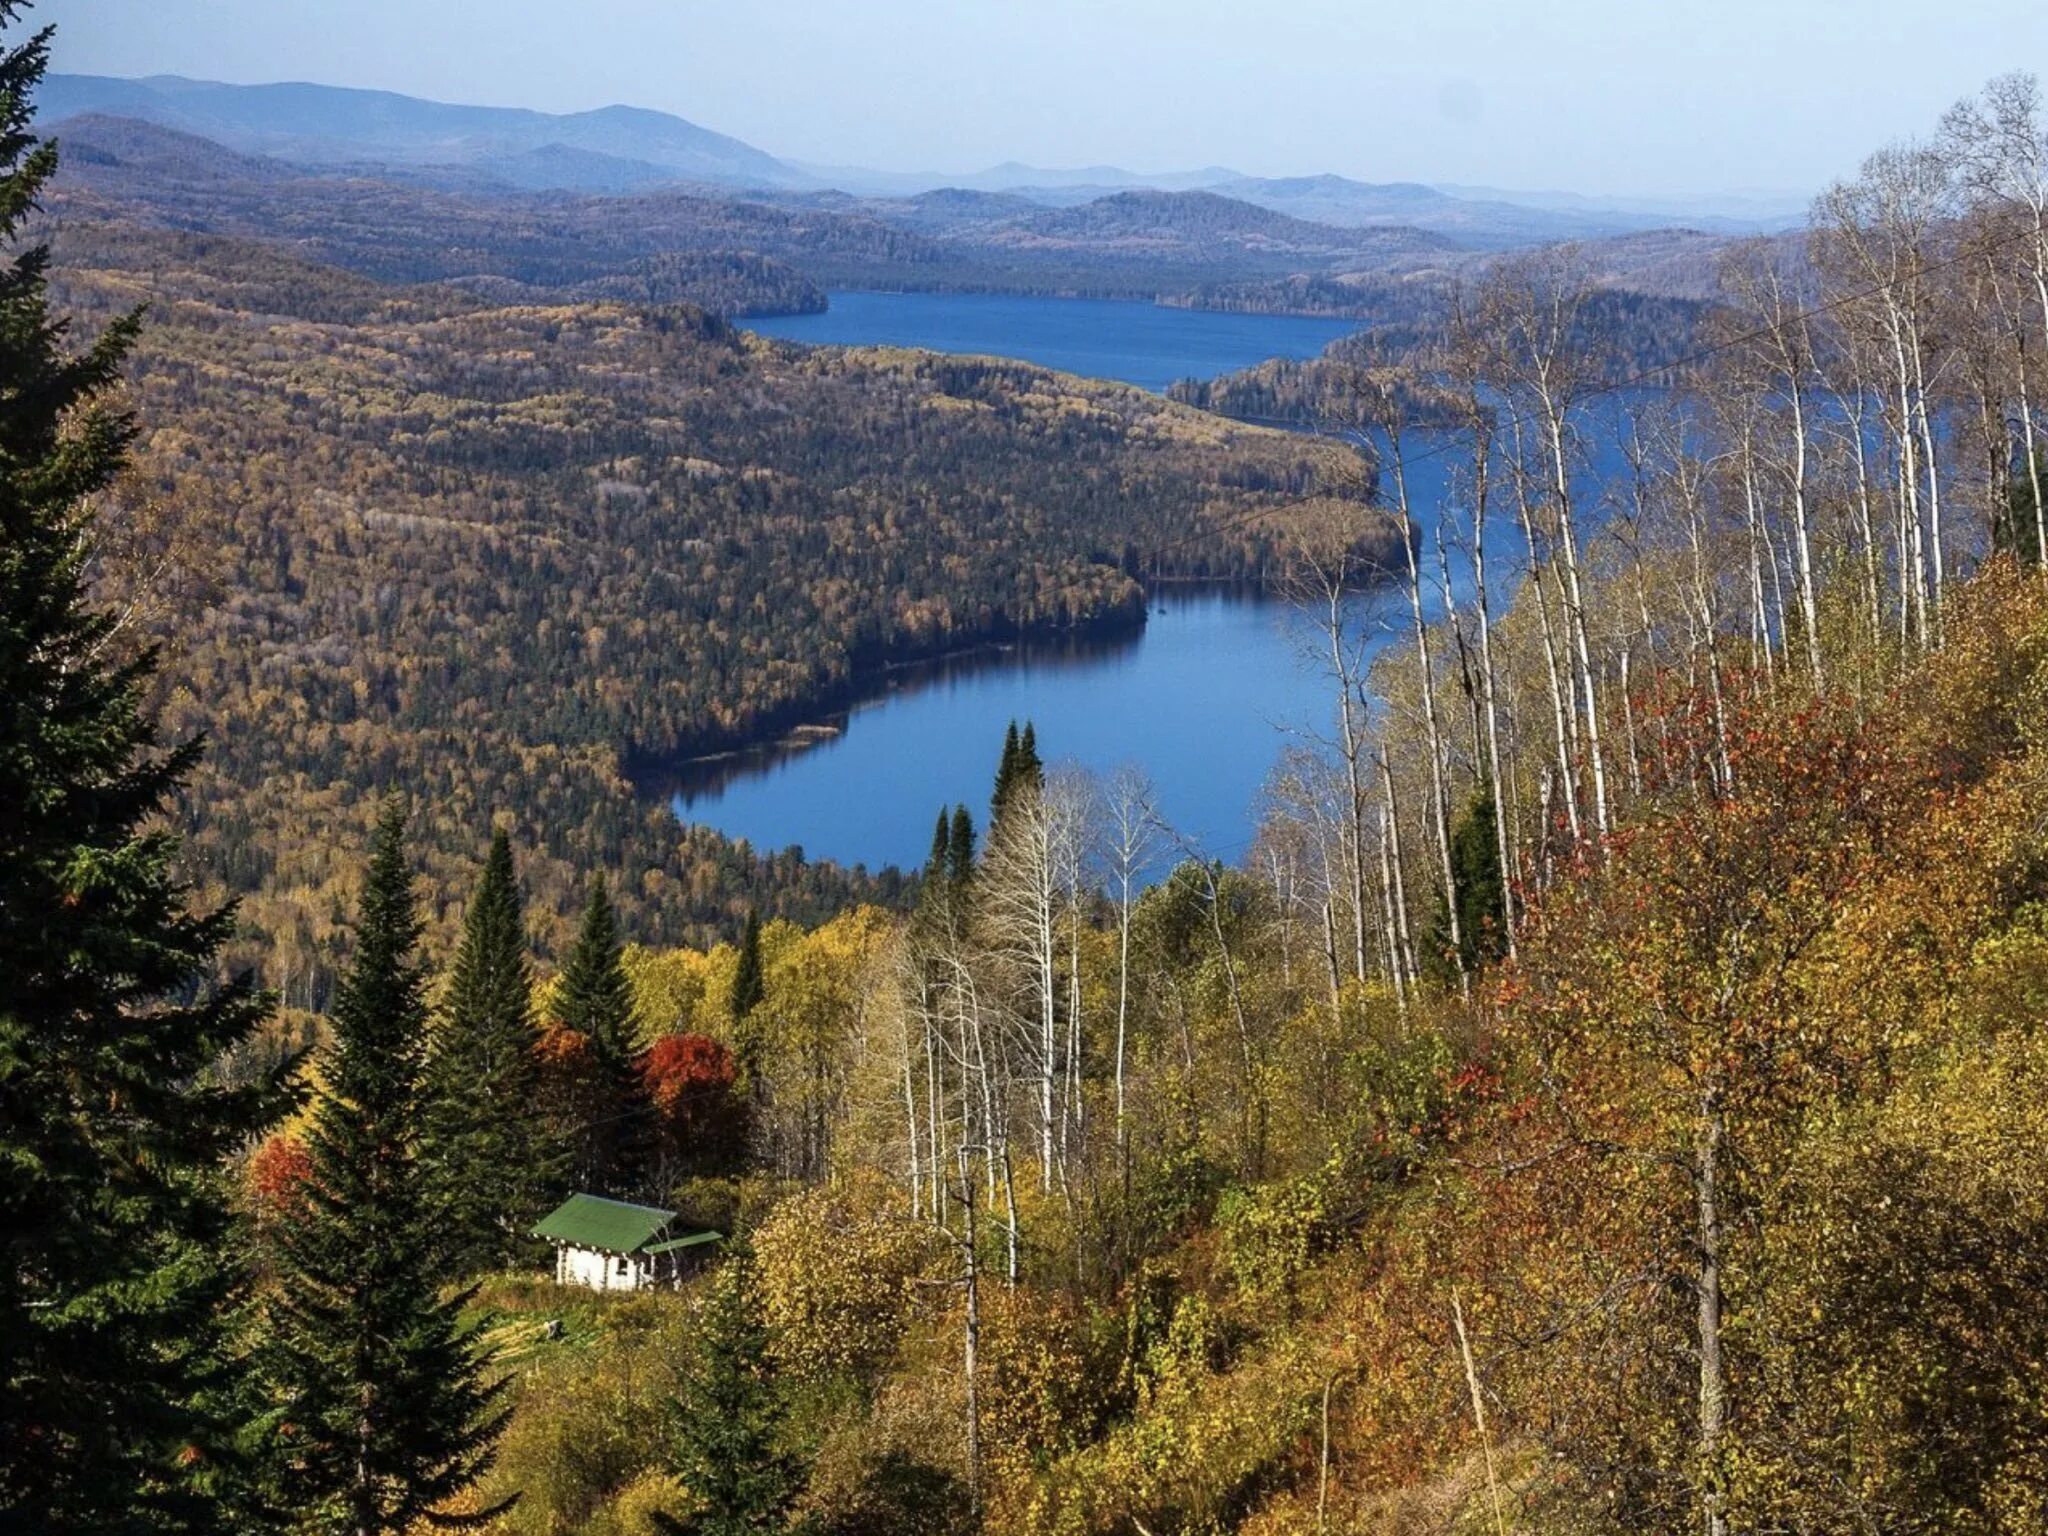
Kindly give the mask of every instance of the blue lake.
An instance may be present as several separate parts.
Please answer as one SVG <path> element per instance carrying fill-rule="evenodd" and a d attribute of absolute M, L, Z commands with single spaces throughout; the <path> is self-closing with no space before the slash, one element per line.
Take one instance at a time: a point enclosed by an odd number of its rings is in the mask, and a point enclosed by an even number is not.
<path fill-rule="evenodd" d="M 1331 727 L 1335 696 L 1313 648 L 1314 625 L 1286 605 L 1241 592 L 1168 588 L 1155 593 L 1144 631 L 1121 641 L 1025 644 L 892 671 L 846 714 L 821 717 L 802 738 L 679 767 L 669 778 L 677 814 L 765 850 L 798 845 L 810 856 L 872 867 L 921 864 L 938 810 L 962 802 L 982 821 L 1003 731 L 1012 719 L 1033 721 L 1043 757 L 1104 771 L 1135 762 L 1153 778 L 1164 815 L 1177 832 L 1212 855 L 1233 859 L 1251 841 L 1261 789 L 1287 743 Z M 752 323 L 761 332 L 810 342 L 895 344 L 1012 357 L 1158 389 L 1179 376 L 1210 376 L 1277 355 L 1311 356 L 1352 324 L 1280 317 L 1202 314 L 1131 303 L 979 296 L 834 294 L 827 314 Z M 1434 561 L 1433 520 L 1459 452 L 1441 436 L 1416 432 L 1410 439 L 1409 495 L 1423 526 L 1425 558 Z M 1399 632 L 1406 623 L 1405 591 L 1356 601 L 1353 620 L 1374 638 Z M 1511 583 L 1520 544 L 1501 517 L 1499 542 L 1489 533 L 1490 579 Z M 1617 476 L 1617 454 L 1610 448 L 1592 470 Z"/>
<path fill-rule="evenodd" d="M 1135 762 L 1151 776 L 1163 814 L 1174 830 L 1215 856 L 1232 857 L 1249 842 L 1258 792 L 1287 741 L 1323 727 L 1334 711 L 1333 696 L 1311 653 L 1318 634 L 1305 616 L 1283 603 L 1220 590 L 1165 588 L 1154 594 L 1146 627 L 1126 641 L 1045 642 L 978 651 L 954 660 L 903 667 L 890 674 L 875 697 L 821 723 L 838 734 L 690 764 L 675 779 L 677 813 L 765 849 L 798 844 L 810 855 L 873 867 L 921 863 L 940 807 L 964 802 L 982 824 L 1004 730 L 1011 720 L 1031 720 L 1047 762 L 1072 761 L 1102 773 Z M 1372 623 L 1371 604 L 1360 603 L 1360 621 Z"/>
<path fill-rule="evenodd" d="M 847 345 L 890 344 L 947 352 L 1016 358 L 1084 376 L 1115 379 L 1159 392 L 1180 377 L 1212 377 L 1276 357 L 1314 357 L 1330 342 L 1359 328 L 1354 320 L 1217 313 L 1170 308 L 1142 302 L 976 295 L 834 292 L 824 313 L 748 320 L 743 325 L 762 334 L 804 342 Z"/>

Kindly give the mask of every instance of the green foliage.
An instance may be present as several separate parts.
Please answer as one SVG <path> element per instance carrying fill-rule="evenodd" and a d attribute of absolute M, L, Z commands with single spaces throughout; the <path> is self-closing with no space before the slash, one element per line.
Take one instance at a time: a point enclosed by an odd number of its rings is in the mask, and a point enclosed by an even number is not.
<path fill-rule="evenodd" d="M 419 1157 L 448 1272 L 464 1274 L 507 1265 L 534 1252 L 528 1232 L 560 1185 L 559 1153 L 539 1112 L 541 1080 L 531 1016 L 532 992 L 521 909 L 509 839 L 501 830 L 494 838 L 468 912 L 438 1024 L 431 1033 L 425 1068 Z"/>
<path fill-rule="evenodd" d="M 741 1026 L 766 994 L 761 952 L 761 926 L 758 910 L 750 910 L 744 927 L 732 989 L 731 1007 L 734 1026 Z"/>
<path fill-rule="evenodd" d="M 487 1472 L 503 1421 L 487 1357 L 474 1345 L 461 1318 L 468 1296 L 438 1294 L 434 1220 L 416 1155 L 427 1016 L 414 949 L 419 929 L 404 848 L 402 807 L 394 800 L 381 819 L 359 916 L 356 954 L 340 990 L 307 1142 L 312 1171 L 303 1206 L 278 1226 L 279 1276 L 268 1302 L 264 1361 L 275 1403 L 269 1433 L 278 1502 L 302 1529 L 362 1536 L 407 1531 L 415 1521 L 443 1511 Z"/>
<path fill-rule="evenodd" d="M 1454 900 L 1459 921 L 1459 945 L 1452 945 L 1448 910 L 1441 892 L 1429 929 L 1428 961 L 1431 972 L 1441 983 L 1450 984 L 1459 968 L 1452 963 L 1453 948 L 1468 975 L 1498 961 L 1506 950 L 1505 879 L 1500 865 L 1496 808 L 1492 794 L 1483 791 L 1475 796 L 1453 829 L 1451 846 Z"/>
<path fill-rule="evenodd" d="M 744 1248 L 735 1246 L 712 1279 L 698 1315 L 693 1352 L 685 1364 L 669 1414 L 668 1454 L 671 1468 L 689 1494 L 690 1510 L 684 1517 L 659 1516 L 663 1530 L 693 1536 L 738 1536 L 781 1529 L 802 1487 L 801 1471 L 784 1443 L 785 1408 L 769 1355 L 769 1334 L 760 1312 L 752 1260 Z"/>
<path fill-rule="evenodd" d="M 95 546 L 87 504 L 121 472 L 134 427 L 107 399 L 139 331 L 135 314 L 116 317 L 82 353 L 66 349 L 66 321 L 49 310 L 44 247 L 29 246 L 0 264 L 0 1012 L 0 1524 L 13 1531 L 144 1532 L 215 1529 L 231 1487 L 220 1411 L 232 1396 L 221 1318 L 233 1279 L 223 1158 L 267 1118 L 258 1093 L 222 1087 L 209 1069 L 248 1039 L 269 1008 L 245 983 L 214 985 L 234 913 L 190 911 L 175 842 L 154 825 L 199 759 L 196 744 L 164 750 L 146 702 L 155 686 L 156 652 L 134 650 L 114 615 L 88 603 L 85 581 Z M 56 150 L 29 131 L 50 37 L 46 29 L 0 52 L 0 241 L 17 239 L 56 166 Z M 0 24 L 13 24 L 21 6 L 0 4 Z"/>
<path fill-rule="evenodd" d="M 494 1279 L 484 1284 L 478 1302 L 490 1301 L 495 1324 L 489 1337 L 508 1359 L 520 1355 L 516 1405 L 481 1493 L 486 1503 L 516 1494 L 519 1500 L 498 1522 L 508 1536 L 654 1536 L 656 1510 L 678 1512 L 685 1506 L 681 1488 L 661 1467 L 661 1414 L 687 1346 L 684 1302 L 668 1295 L 600 1296 L 537 1282 L 521 1290 Z"/>
<path fill-rule="evenodd" d="M 589 884 L 581 925 L 552 992 L 554 1018 L 559 1027 L 587 1043 L 591 1100 L 579 1126 L 571 1178 L 579 1190 L 622 1196 L 637 1189 L 652 1127 L 644 1083 L 635 1065 L 637 1034 L 632 986 L 625 970 L 616 916 L 603 877 L 594 877 Z"/>
<path fill-rule="evenodd" d="M 1241 1296 L 1252 1302 L 1289 1301 L 1312 1260 L 1341 1229 L 1347 1201 L 1354 1199 L 1339 1158 L 1300 1178 L 1270 1183 L 1251 1190 L 1235 1187 L 1225 1192 L 1217 1206 L 1215 1218 L 1224 1253 Z"/>
<path fill-rule="evenodd" d="M 955 806 L 952 818 L 946 868 L 949 880 L 957 887 L 963 885 L 973 874 L 976 852 L 976 835 L 973 820 L 964 803 Z"/>

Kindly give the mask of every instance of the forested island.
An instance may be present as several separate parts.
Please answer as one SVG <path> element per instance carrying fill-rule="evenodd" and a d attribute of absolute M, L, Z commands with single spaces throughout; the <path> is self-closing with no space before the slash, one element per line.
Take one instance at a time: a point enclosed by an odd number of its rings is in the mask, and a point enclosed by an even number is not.
<path fill-rule="evenodd" d="M 1010 362 L 765 342 L 668 290 L 537 298 L 268 239 L 251 209 L 190 229 L 52 185 L 60 154 L 30 127 L 49 42 L 0 10 L 0 1238 L 0 1526 L 29 1532 L 908 1536 L 1347 1533 L 2038 1532 L 2048 1521 L 2048 862 L 2048 479 L 2035 415 L 2048 381 L 2048 120 L 2031 77 L 2005 76 L 1819 199 L 1808 235 L 1724 250 L 1711 305 L 1623 302 L 1579 250 L 1496 259 L 1411 328 L 1166 399 Z M 1027 719 L 990 743 L 987 797 L 933 808 L 930 856 L 909 878 L 752 858 L 633 800 L 628 766 L 779 730 L 883 662 L 1004 634 L 1134 622 L 1148 581 L 1226 576 L 1281 589 L 1325 625 L 1330 731 L 1279 754 L 1254 842 L 1222 858 L 1165 824 L 1143 774 L 1072 771 Z M 1420 422 L 1456 427 L 1455 494 L 1426 540 L 1398 445 Z M 1225 420 L 1231 405 L 1335 412 L 1391 453 Z M 1578 471 L 1592 430 L 1622 435 L 1628 473 L 1589 494 Z M 1387 595 L 1399 642 L 1369 649 L 1348 604 L 1364 583 Z"/>

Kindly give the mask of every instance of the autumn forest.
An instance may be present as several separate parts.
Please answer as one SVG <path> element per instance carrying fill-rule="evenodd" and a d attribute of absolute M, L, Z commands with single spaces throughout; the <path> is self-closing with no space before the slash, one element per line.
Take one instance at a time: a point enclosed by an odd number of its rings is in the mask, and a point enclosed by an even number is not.
<path fill-rule="evenodd" d="M 1053 208 L 672 191 L 558 197 L 263 157 L 113 116 L 38 121 L 52 34 L 0 1 L 0 1527 L 34 1533 L 973 1536 L 2038 1533 L 2048 1519 L 2048 111 L 2031 76 L 2003 75 L 1821 195 L 1797 232 L 1674 241 L 1682 268 L 1646 266 L 1638 240 L 1497 247 L 1136 192 Z M 1319 734 L 1281 739 L 1245 846 L 1211 848 L 1172 825 L 1143 769 L 1083 770 L 1028 717 L 986 744 L 986 787 L 941 806 L 918 867 L 869 869 L 728 841 L 646 791 L 668 764 L 777 738 L 898 664 L 1031 637 L 1135 634 L 1166 583 L 1235 582 L 1299 610 L 1328 708 Z M 747 323 L 883 277 L 904 285 L 1348 314 L 1360 328 L 1320 354 L 1148 391 L 1000 358 L 768 340 Z M 567 1283 L 571 1197 L 653 1214 L 688 1243 L 588 1245 L 631 1288 Z"/>

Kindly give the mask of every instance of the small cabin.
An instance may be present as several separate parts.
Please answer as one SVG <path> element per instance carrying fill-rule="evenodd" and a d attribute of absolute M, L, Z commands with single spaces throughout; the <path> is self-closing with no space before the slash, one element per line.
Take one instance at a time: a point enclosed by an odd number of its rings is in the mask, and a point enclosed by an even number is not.
<path fill-rule="evenodd" d="M 630 1291 L 671 1287 L 710 1257 L 724 1238 L 720 1232 L 677 1227 L 678 1213 L 578 1192 L 538 1223 L 533 1234 L 554 1245 L 556 1284 L 577 1285 L 600 1291 Z"/>

